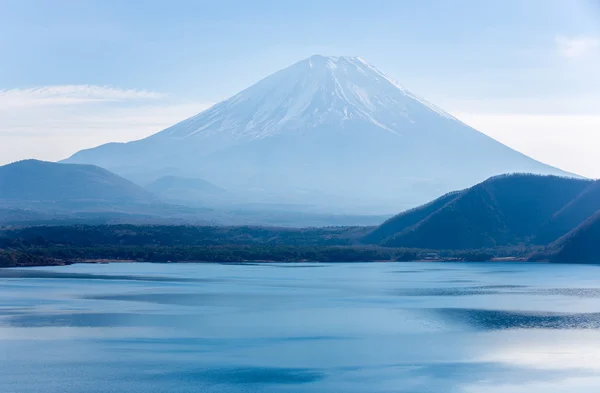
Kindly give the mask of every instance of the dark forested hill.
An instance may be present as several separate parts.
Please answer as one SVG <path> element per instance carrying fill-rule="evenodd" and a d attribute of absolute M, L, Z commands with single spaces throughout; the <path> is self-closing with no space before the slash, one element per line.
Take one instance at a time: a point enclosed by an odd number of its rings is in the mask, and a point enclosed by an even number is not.
<path fill-rule="evenodd" d="M 66 262 L 59 259 L 18 251 L 12 250 L 6 250 L 0 249 L 0 268 L 5 267 L 16 267 L 39 266 L 55 266 L 64 265 Z"/>
<path fill-rule="evenodd" d="M 539 228 L 533 239 L 533 243 L 538 244 L 547 244 L 552 242 L 574 229 L 593 215 L 600 210 L 600 181 L 596 181 L 591 184 L 581 193 L 575 198 L 552 216 L 552 218 Z"/>
<path fill-rule="evenodd" d="M 578 227 L 552 245 L 557 251 L 550 259 L 556 262 L 600 263 L 600 210 Z"/>
<path fill-rule="evenodd" d="M 453 192 L 445 195 L 427 204 L 404 212 L 393 217 L 388 220 L 366 236 L 363 240 L 368 243 L 378 243 L 397 233 L 418 223 L 456 199 L 460 192 Z"/>
<path fill-rule="evenodd" d="M 593 181 L 552 176 L 544 176 L 525 174 L 516 174 L 495 177 L 468 189 L 444 196 L 433 202 L 391 218 L 363 239 L 368 243 L 394 247 L 410 247 L 440 249 L 471 249 L 512 245 L 527 243 L 537 240 L 536 244 L 548 244 L 583 222 L 599 208 L 597 184 Z"/>

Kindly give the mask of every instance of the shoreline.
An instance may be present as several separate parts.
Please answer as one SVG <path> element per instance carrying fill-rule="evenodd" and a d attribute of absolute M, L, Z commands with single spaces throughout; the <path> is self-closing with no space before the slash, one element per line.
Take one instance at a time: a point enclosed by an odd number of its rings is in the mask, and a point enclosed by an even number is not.
<path fill-rule="evenodd" d="M 550 264 L 554 262 L 546 261 L 529 261 L 525 259 L 513 258 L 500 258 L 496 260 L 484 261 L 470 261 L 448 260 L 441 259 L 437 260 L 415 260 L 405 261 L 383 260 L 347 261 L 312 261 L 308 260 L 288 261 L 264 260 L 232 261 L 203 261 L 199 260 L 189 261 L 166 261 L 162 262 L 156 261 L 143 261 L 129 260 L 95 259 L 64 261 L 53 264 L 36 264 L 5 266 L 0 266 L 0 269 L 15 269 L 45 267 L 60 267 L 81 264 L 91 265 L 114 264 L 214 264 L 225 265 L 229 264 L 234 265 L 267 264 L 299 264 L 303 263 L 316 264 L 344 264 L 367 263 L 458 263 L 473 264 L 506 263 L 508 264 L 521 263 Z M 555 262 L 555 264 L 578 264 L 596 265 L 588 263 L 563 263 Z"/>

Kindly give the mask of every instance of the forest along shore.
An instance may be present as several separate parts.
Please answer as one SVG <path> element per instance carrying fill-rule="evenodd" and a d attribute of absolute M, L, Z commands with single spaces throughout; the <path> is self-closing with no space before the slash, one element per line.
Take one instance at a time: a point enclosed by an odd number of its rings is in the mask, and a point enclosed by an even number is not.
<path fill-rule="evenodd" d="M 388 261 L 465 261 L 526 260 L 536 249 L 520 247 L 473 250 L 438 250 L 391 247 L 361 244 L 360 240 L 370 228 L 350 227 L 296 229 L 282 228 L 242 227 L 146 226 L 123 225 L 102 225 L 98 226 L 49 226 L 0 229 L 0 267 L 39 266 L 53 266 L 77 263 L 136 262 L 355 262 Z"/>

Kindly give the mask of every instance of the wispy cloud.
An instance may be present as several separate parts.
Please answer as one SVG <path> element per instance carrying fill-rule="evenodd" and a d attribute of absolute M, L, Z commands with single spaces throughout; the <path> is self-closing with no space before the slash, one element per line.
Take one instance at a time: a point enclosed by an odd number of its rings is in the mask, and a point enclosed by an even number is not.
<path fill-rule="evenodd" d="M 452 112 L 458 118 L 489 136 L 533 158 L 571 172 L 593 178 L 600 178 L 600 174 L 596 150 L 600 143 L 600 115 L 594 114 L 537 114 Z"/>
<path fill-rule="evenodd" d="M 123 142 L 142 138 L 150 135 L 208 108 L 210 104 L 199 102 L 184 102 L 166 94 L 152 91 L 88 85 L 66 85 L 21 89 L 0 90 L 0 165 L 23 158 L 36 158 L 48 160 L 57 160 L 65 158 L 79 150 L 110 142 Z"/>
<path fill-rule="evenodd" d="M 600 39 L 597 37 L 584 36 L 576 37 L 569 37 L 561 35 L 557 35 L 555 38 L 555 43 L 559 54 L 564 57 L 571 58 L 581 58 L 586 57 L 598 50 L 600 47 Z"/>
<path fill-rule="evenodd" d="M 116 102 L 144 100 L 152 100 L 164 98 L 164 94 L 151 91 L 135 89 L 123 89 L 107 86 L 85 85 L 55 85 L 53 86 L 47 86 L 28 88 L 20 88 L 0 90 L 0 109 L 7 109 L 23 107 L 30 107 L 83 104 L 87 103 Z"/>

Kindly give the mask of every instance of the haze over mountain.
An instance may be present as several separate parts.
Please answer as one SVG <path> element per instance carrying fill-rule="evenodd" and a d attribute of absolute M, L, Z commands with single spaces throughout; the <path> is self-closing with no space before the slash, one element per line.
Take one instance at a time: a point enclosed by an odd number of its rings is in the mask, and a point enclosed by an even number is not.
<path fill-rule="evenodd" d="M 566 175 L 563 171 L 538 162 L 488 137 L 414 94 L 360 58 L 313 56 L 267 77 L 249 88 L 201 113 L 142 140 L 126 143 L 111 143 L 76 153 L 65 162 L 92 164 L 104 167 L 134 181 L 150 181 L 166 174 L 203 179 L 239 193 L 241 199 L 248 201 L 313 204 L 324 208 L 358 212 L 388 212 L 416 205 L 448 191 L 466 187 L 498 174 L 517 172 Z"/>
<path fill-rule="evenodd" d="M 0 167 L 0 201 L 4 203 L 25 204 L 29 202 L 56 203 L 143 203 L 157 203 L 157 198 L 141 187 L 105 169 L 91 165 L 83 165 L 63 164 L 33 160 L 24 160 Z"/>
<path fill-rule="evenodd" d="M 197 200 L 207 196 L 216 196 L 224 194 L 225 190 L 213 184 L 202 179 L 192 178 L 186 178 L 175 176 L 163 176 L 156 180 L 145 186 L 145 188 L 156 195 L 166 199 L 193 200 Z"/>
<path fill-rule="evenodd" d="M 197 214 L 196 210 L 164 203 L 156 196 L 142 187 L 103 168 L 91 165 L 64 164 L 32 160 L 24 160 L 0 167 L 0 225 L 30 225 L 34 223 L 93 223 L 116 222 L 152 222 L 170 220 L 175 223 L 180 216 Z M 196 217 L 197 222 L 201 221 L 200 217 Z"/>
<path fill-rule="evenodd" d="M 404 212 L 388 220 L 365 237 L 365 242 L 392 247 L 407 247 L 437 249 L 473 249 L 520 245 L 548 245 L 574 229 L 600 210 L 600 199 L 593 196 L 598 196 L 600 181 L 596 181 L 552 176 L 524 175 L 518 174 L 494 177 L 465 190 L 445 195 L 424 206 Z"/>
<path fill-rule="evenodd" d="M 206 208 L 200 203 L 193 206 L 183 206 L 180 201 L 208 197 L 214 200 L 227 199 L 227 191 L 201 179 L 192 179 L 167 176 L 161 178 L 144 188 L 105 169 L 91 165 L 55 163 L 35 160 L 24 160 L 0 167 L 0 225 L 69 224 L 133 223 L 138 224 L 241 225 L 317 226 L 340 225 L 376 225 L 383 221 L 387 216 L 359 216 L 311 213 L 303 211 L 297 206 L 230 205 L 229 208 L 215 209 Z"/>

